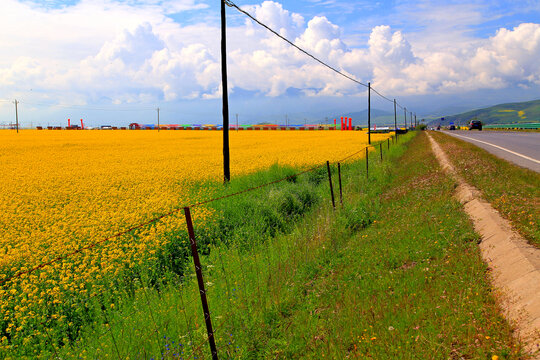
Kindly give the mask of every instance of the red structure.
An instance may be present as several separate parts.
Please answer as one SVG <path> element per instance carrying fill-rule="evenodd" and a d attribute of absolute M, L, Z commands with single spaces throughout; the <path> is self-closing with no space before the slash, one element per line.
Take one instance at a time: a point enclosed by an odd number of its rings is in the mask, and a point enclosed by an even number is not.
<path fill-rule="evenodd" d="M 81 129 L 84 130 L 84 128 L 83 119 L 80 119 L 81 125 Z"/>

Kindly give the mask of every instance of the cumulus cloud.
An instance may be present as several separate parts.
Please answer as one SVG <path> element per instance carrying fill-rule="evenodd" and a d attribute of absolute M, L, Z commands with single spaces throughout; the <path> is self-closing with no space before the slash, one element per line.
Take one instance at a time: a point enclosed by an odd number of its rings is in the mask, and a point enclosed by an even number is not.
<path fill-rule="evenodd" d="M 33 87 L 52 100 L 69 98 L 86 99 L 106 98 L 115 103 L 145 101 L 213 98 L 220 95 L 219 24 L 195 23 L 185 26 L 173 21 L 167 14 L 187 10 L 195 10 L 207 6 L 194 0 L 176 1 L 141 0 L 134 2 L 118 2 L 114 0 L 83 0 L 72 6 L 55 9 L 46 9 L 11 0 L 3 0 L 10 10 L 1 12 L 0 19 L 5 26 L 5 36 L 0 38 L 0 47 L 13 50 L 0 59 L 0 88 L 6 97 L 13 97 Z M 365 47 L 349 48 L 343 38 L 343 30 L 324 16 L 316 16 L 308 20 L 273 1 L 265 1 L 260 4 L 246 7 L 255 16 L 301 47 L 345 73 L 363 82 L 371 81 L 376 90 L 392 95 L 460 92 L 479 89 L 540 84 L 540 68 L 537 64 L 540 53 L 540 24 L 524 23 L 512 29 L 500 29 L 492 37 L 453 47 L 434 47 L 433 51 L 426 51 L 425 46 L 415 46 L 420 35 L 416 33 L 414 42 L 409 42 L 405 33 L 386 25 L 374 26 Z M 280 96 L 292 88 L 300 89 L 308 96 L 337 96 L 362 94 L 365 89 L 333 72 L 290 46 L 253 22 L 248 21 L 229 27 L 229 49 L 228 58 L 231 89 L 239 88 L 270 96 Z M 16 35 L 23 38 L 22 46 L 13 41 Z"/>
<path fill-rule="evenodd" d="M 450 49 L 434 52 L 423 57 L 403 68 L 403 72 L 408 80 L 416 86 L 413 93 L 445 93 L 460 92 L 482 89 L 498 89 L 512 86 L 540 84 L 540 69 L 537 60 L 540 55 L 540 24 L 524 23 L 510 30 L 503 28 L 499 29 L 495 35 L 487 39 L 479 46 L 468 51 L 463 51 L 459 49 Z"/>
<path fill-rule="evenodd" d="M 540 68 L 538 61 L 540 54 L 540 24 L 527 23 L 523 23 L 511 30 L 503 28 L 497 31 L 496 35 L 488 40 L 490 41 L 478 50 L 473 58 L 473 69 L 477 73 L 489 77 L 500 77 L 504 79 L 508 82 L 523 81 L 528 81 L 532 83 L 540 84 Z"/>
<path fill-rule="evenodd" d="M 260 21 L 275 30 L 281 35 L 288 38 L 295 38 L 299 33 L 304 23 L 304 19 L 300 14 L 292 13 L 282 7 L 282 4 L 272 1 L 265 1 L 260 5 L 250 6 L 246 6 L 245 9 L 252 14 Z M 246 23 L 248 27 L 253 25 L 249 20 Z"/>

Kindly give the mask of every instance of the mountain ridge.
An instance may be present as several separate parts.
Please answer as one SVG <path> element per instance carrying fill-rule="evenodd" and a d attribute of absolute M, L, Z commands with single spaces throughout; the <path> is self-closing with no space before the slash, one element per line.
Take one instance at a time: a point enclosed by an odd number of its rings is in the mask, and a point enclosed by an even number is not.
<path fill-rule="evenodd" d="M 452 123 L 456 125 L 466 126 L 472 120 L 480 120 L 484 125 L 495 124 L 529 123 L 534 122 L 540 122 L 540 99 L 530 101 L 522 102 L 504 103 L 484 108 L 476 109 L 461 113 L 431 120 L 427 124 L 431 126 L 437 125 L 446 126 Z"/>

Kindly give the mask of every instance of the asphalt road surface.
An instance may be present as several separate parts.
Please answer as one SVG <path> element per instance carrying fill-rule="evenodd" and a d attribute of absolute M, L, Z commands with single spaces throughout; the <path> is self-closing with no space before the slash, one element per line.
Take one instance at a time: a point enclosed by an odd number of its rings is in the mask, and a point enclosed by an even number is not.
<path fill-rule="evenodd" d="M 476 130 L 466 131 L 459 131 L 444 131 L 445 133 L 474 144 L 501 158 L 505 159 L 518 165 L 540 173 L 540 133 L 534 132 L 514 132 L 492 131 L 480 131 Z"/>

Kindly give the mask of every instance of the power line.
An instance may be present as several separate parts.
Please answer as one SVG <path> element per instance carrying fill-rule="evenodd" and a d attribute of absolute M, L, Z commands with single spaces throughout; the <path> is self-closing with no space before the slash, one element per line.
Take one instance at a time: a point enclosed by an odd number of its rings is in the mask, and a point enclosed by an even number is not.
<path fill-rule="evenodd" d="M 255 22 L 266 29 L 292 46 L 306 55 L 310 57 L 324 66 L 335 72 L 340 75 L 358 84 L 368 88 L 369 86 L 340 71 L 316 57 L 307 51 L 303 49 L 268 26 L 255 18 L 255 17 L 246 11 L 242 9 L 230 0 L 223 0 L 225 4 L 236 9 L 237 10 L 248 17 Z M 384 99 L 392 103 L 395 101 L 383 95 L 372 87 L 371 86 L 371 90 Z M 402 106 L 396 103 L 396 105 L 403 109 Z"/>
<path fill-rule="evenodd" d="M 372 87 L 371 86 L 371 90 L 377 94 L 384 99 L 388 101 L 393 103 L 393 100 L 392 100 L 387 97 L 383 95 Z"/>
<path fill-rule="evenodd" d="M 295 44 L 291 41 L 281 35 L 277 32 L 258 20 L 253 16 L 244 10 L 240 8 L 235 4 L 229 0 L 223 0 L 225 4 L 236 9 L 240 12 L 247 16 L 255 22 L 286 42 L 292 46 L 306 55 L 310 57 L 324 66 L 328 68 L 346 78 L 354 82 L 367 88 L 369 86 L 363 83 L 340 71 L 328 64 L 319 59 L 305 50 L 301 48 Z"/>

